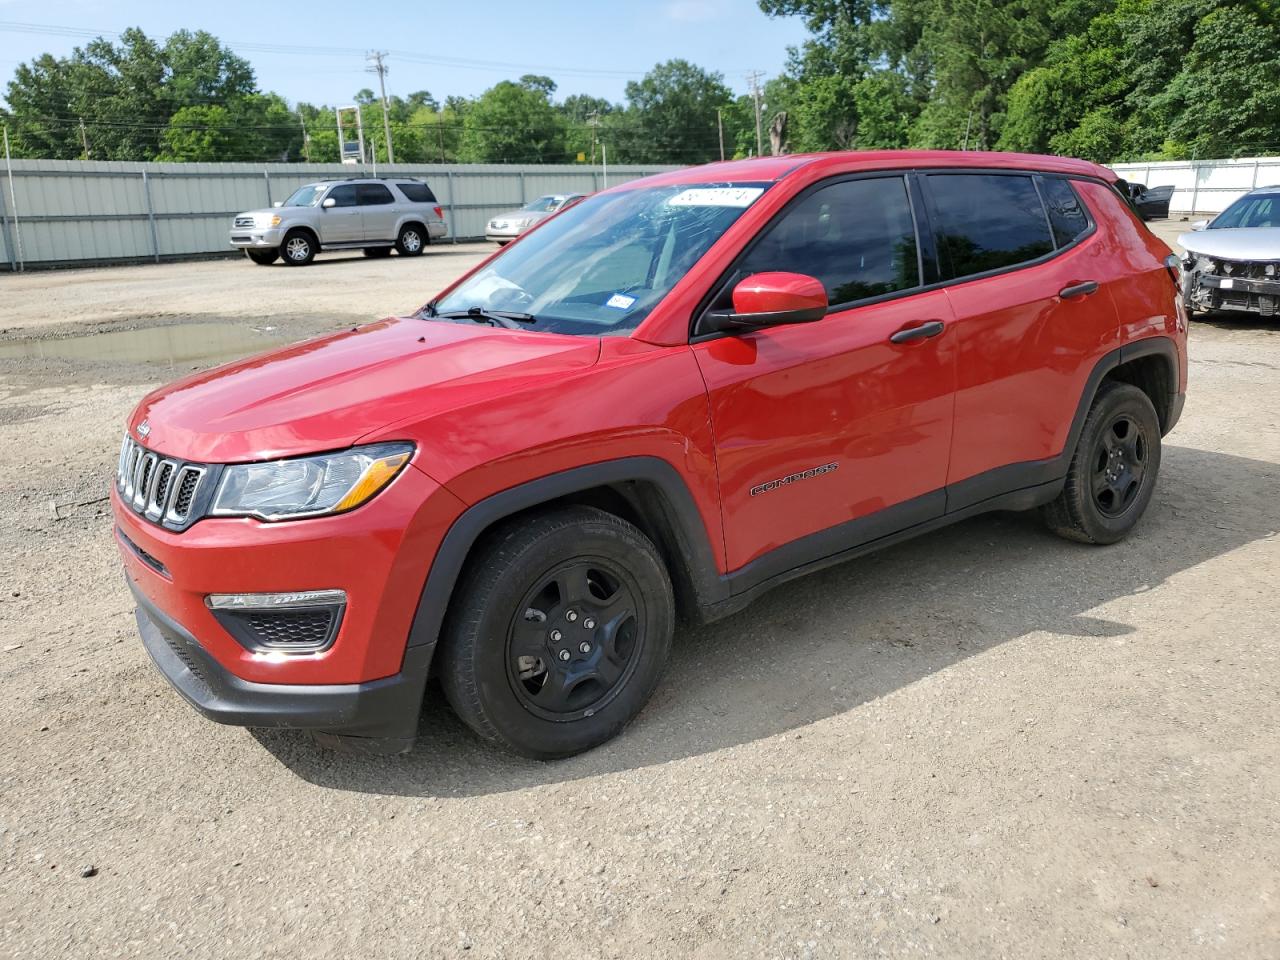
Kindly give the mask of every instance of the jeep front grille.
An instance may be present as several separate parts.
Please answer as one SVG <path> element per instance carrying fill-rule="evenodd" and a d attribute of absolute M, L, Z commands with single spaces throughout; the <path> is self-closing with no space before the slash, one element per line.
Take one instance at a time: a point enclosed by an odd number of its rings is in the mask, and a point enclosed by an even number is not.
<path fill-rule="evenodd" d="M 157 524 L 174 529 L 183 529 L 197 518 L 194 509 L 209 471 L 208 465 L 168 458 L 145 448 L 127 435 L 123 442 L 117 469 L 116 486 L 122 502 L 135 513 Z"/>

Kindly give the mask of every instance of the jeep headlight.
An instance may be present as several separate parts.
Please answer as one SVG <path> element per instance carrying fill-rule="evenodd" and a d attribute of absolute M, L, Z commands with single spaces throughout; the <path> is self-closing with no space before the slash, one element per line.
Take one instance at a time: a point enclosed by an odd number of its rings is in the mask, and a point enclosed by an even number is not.
<path fill-rule="evenodd" d="M 335 453 L 255 463 L 229 465 L 224 468 L 211 511 L 213 516 L 250 516 L 269 521 L 319 516 L 344 512 L 365 503 L 390 483 L 410 459 L 414 448 L 410 443 L 385 443 L 353 448 Z"/>

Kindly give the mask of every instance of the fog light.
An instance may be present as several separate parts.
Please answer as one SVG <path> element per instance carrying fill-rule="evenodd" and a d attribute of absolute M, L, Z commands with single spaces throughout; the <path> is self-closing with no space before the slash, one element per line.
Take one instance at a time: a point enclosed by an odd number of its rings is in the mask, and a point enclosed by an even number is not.
<path fill-rule="evenodd" d="M 249 651 L 259 654 L 313 654 L 328 649 L 336 638 L 345 612 L 346 594 L 341 590 L 313 590 L 266 594 L 217 594 L 207 596 L 205 601 L 215 618 L 232 637 Z"/>
<path fill-rule="evenodd" d="M 206 604 L 212 609 L 267 610 L 278 610 L 283 608 L 345 604 L 347 595 L 341 589 L 318 590 L 276 593 L 211 594 L 206 597 Z"/>

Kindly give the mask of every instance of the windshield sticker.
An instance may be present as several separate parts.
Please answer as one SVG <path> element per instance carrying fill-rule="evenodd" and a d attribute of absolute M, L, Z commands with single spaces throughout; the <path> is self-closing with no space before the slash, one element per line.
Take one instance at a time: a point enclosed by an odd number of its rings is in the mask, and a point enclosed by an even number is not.
<path fill-rule="evenodd" d="M 620 293 L 615 293 L 609 299 L 605 305 L 612 308 L 623 310 L 629 309 L 636 301 L 635 297 L 630 296 Z"/>
<path fill-rule="evenodd" d="M 762 187 L 715 187 L 713 188 L 694 188 L 688 189 L 666 200 L 669 206 L 699 206 L 745 208 L 751 205 L 764 191 Z"/>

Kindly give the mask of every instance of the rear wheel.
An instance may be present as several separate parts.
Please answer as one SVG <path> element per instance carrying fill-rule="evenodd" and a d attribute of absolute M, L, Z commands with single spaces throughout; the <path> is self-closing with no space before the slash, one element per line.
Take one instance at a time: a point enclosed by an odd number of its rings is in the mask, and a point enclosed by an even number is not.
<path fill-rule="evenodd" d="M 672 586 L 656 548 L 639 529 L 611 514 L 593 508 L 575 507 L 550 512 L 511 524 L 488 538 L 469 564 L 446 620 L 441 652 L 441 680 L 446 697 L 457 714 L 477 733 L 531 759 L 551 759 L 579 753 L 611 739 L 637 714 L 654 690 L 669 655 L 674 625 Z"/>
<path fill-rule="evenodd" d="M 279 258 L 279 250 L 273 247 L 268 249 L 246 249 L 246 256 L 254 263 L 260 265 L 271 265 Z"/>
<path fill-rule="evenodd" d="M 425 231 L 419 224 L 408 224 L 401 228 L 396 241 L 396 249 L 402 256 L 416 256 L 422 253 L 427 241 Z"/>
<path fill-rule="evenodd" d="M 304 231 L 296 230 L 286 234 L 281 247 L 281 251 L 284 263 L 293 266 L 299 266 L 309 264 L 314 258 L 317 251 L 315 242 L 312 236 Z"/>
<path fill-rule="evenodd" d="M 1086 543 L 1111 544 L 1125 537 L 1143 515 L 1153 494 L 1161 459 L 1161 436 L 1159 420 L 1151 401 L 1143 391 L 1130 384 L 1108 381 L 1100 388 L 1084 424 L 1068 472 L 1065 486 L 1059 497 L 1041 509 L 1043 517 L 1053 531 L 1066 538 Z"/>

